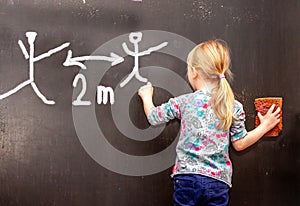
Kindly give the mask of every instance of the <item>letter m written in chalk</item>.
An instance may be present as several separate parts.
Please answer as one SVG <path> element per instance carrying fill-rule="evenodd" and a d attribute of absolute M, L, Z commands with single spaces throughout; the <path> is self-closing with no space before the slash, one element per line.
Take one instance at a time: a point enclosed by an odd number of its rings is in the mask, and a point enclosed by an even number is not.
<path fill-rule="evenodd" d="M 100 85 L 101 86 L 97 86 L 97 103 L 100 104 L 107 104 L 108 100 L 108 95 L 110 99 L 110 104 L 114 104 L 114 92 L 112 88 L 111 87 L 107 87 Z"/>

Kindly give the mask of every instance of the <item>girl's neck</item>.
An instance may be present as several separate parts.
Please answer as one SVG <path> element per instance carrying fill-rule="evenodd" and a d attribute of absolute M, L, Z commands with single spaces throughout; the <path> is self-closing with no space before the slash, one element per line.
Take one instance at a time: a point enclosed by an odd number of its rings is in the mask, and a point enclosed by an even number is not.
<path fill-rule="evenodd" d="M 202 81 L 200 85 L 200 83 L 196 85 L 195 86 L 195 91 L 201 91 L 199 90 L 204 91 L 210 93 L 212 93 L 212 91 L 216 86 L 216 84 L 205 82 L 202 83 Z"/>

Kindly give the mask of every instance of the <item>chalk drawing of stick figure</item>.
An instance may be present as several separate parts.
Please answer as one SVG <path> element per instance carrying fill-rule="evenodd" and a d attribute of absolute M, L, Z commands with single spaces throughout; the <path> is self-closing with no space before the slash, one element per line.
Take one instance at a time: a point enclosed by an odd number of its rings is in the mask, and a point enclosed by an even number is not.
<path fill-rule="evenodd" d="M 151 47 L 145 51 L 141 52 L 139 52 L 139 47 L 138 43 L 142 40 L 142 33 L 140 32 L 132 32 L 131 34 L 130 32 L 129 39 L 132 44 L 133 42 L 134 47 L 134 51 L 130 51 L 128 48 L 126 43 L 124 42 L 122 45 L 123 48 L 125 52 L 129 55 L 134 57 L 134 67 L 131 73 L 127 76 L 125 80 L 124 80 L 120 83 L 120 87 L 123 87 L 134 77 L 140 81 L 143 82 L 147 82 L 148 80 L 140 75 L 139 72 L 139 58 L 140 56 L 149 55 L 151 52 L 156 51 L 163 48 L 163 47 L 167 46 L 168 42 L 164 42 L 156 46 L 152 47 Z"/>
<path fill-rule="evenodd" d="M 50 56 L 53 54 L 58 52 L 62 50 L 70 45 L 70 43 L 65 43 L 58 47 L 50 50 L 47 52 L 36 57 L 34 57 L 34 44 L 37 34 L 36 32 L 26 32 L 26 36 L 28 40 L 29 48 L 29 54 L 21 40 L 18 41 L 19 47 L 20 47 L 25 58 L 25 59 L 29 59 L 29 79 L 23 82 L 18 85 L 13 89 L 5 93 L 0 95 L 0 100 L 5 98 L 15 93 L 24 87 L 30 84 L 37 95 L 45 104 L 54 104 L 56 103 L 52 100 L 48 100 L 39 90 L 37 86 L 34 81 L 34 63 L 40 60 Z"/>

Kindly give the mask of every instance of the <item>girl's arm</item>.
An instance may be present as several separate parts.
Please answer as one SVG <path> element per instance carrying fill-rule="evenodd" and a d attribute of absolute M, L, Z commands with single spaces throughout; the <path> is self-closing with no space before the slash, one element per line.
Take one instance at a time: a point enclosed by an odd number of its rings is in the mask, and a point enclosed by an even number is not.
<path fill-rule="evenodd" d="M 146 116 L 149 123 L 154 126 L 162 124 L 168 122 L 173 119 L 176 118 L 181 119 L 180 106 L 178 102 L 179 101 L 180 103 L 179 97 L 175 98 L 170 98 L 168 102 L 162 104 L 156 107 L 154 105 L 152 100 L 153 96 L 153 88 L 152 86 L 149 82 L 148 84 L 144 86 L 139 89 L 138 94 L 141 98 L 143 102 L 144 110 Z"/>
<path fill-rule="evenodd" d="M 255 143 L 260 139 L 262 138 L 265 133 L 266 133 L 274 127 L 280 122 L 280 110 L 279 106 L 275 112 L 273 112 L 275 105 L 272 105 L 270 109 L 268 111 L 265 116 L 262 116 L 259 112 L 258 114 L 261 124 L 256 128 L 249 132 L 247 134 L 244 138 L 237 140 L 232 143 L 234 148 L 238 151 L 241 151 L 247 148 Z"/>

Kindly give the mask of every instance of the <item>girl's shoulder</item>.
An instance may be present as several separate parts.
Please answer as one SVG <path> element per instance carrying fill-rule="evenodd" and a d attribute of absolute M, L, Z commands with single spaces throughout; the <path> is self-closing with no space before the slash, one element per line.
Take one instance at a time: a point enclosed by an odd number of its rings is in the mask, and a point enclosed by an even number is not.
<path fill-rule="evenodd" d="M 182 107 L 187 106 L 192 104 L 193 105 L 197 105 L 200 103 L 207 103 L 209 102 L 211 98 L 211 94 L 205 92 L 200 90 L 197 91 L 180 95 L 176 97 L 172 98 L 171 97 L 171 101 L 175 101 L 176 103 Z"/>
<path fill-rule="evenodd" d="M 237 100 L 234 100 L 234 108 L 243 108 L 243 107 L 242 103 Z"/>
<path fill-rule="evenodd" d="M 233 112 L 235 117 L 240 116 L 245 116 L 244 107 L 243 109 L 243 104 L 237 100 L 234 101 L 234 105 Z"/>
<path fill-rule="evenodd" d="M 197 91 L 188 93 L 180 95 L 174 98 L 174 99 L 179 100 L 200 99 L 206 99 L 212 96 L 211 95 L 210 93 L 207 93 L 201 90 L 199 90 Z"/>
<path fill-rule="evenodd" d="M 210 97 L 213 95 L 210 93 L 202 90 L 198 90 L 196 91 L 184 94 L 177 96 L 177 98 L 197 98 L 195 99 L 201 98 L 205 98 Z"/>

